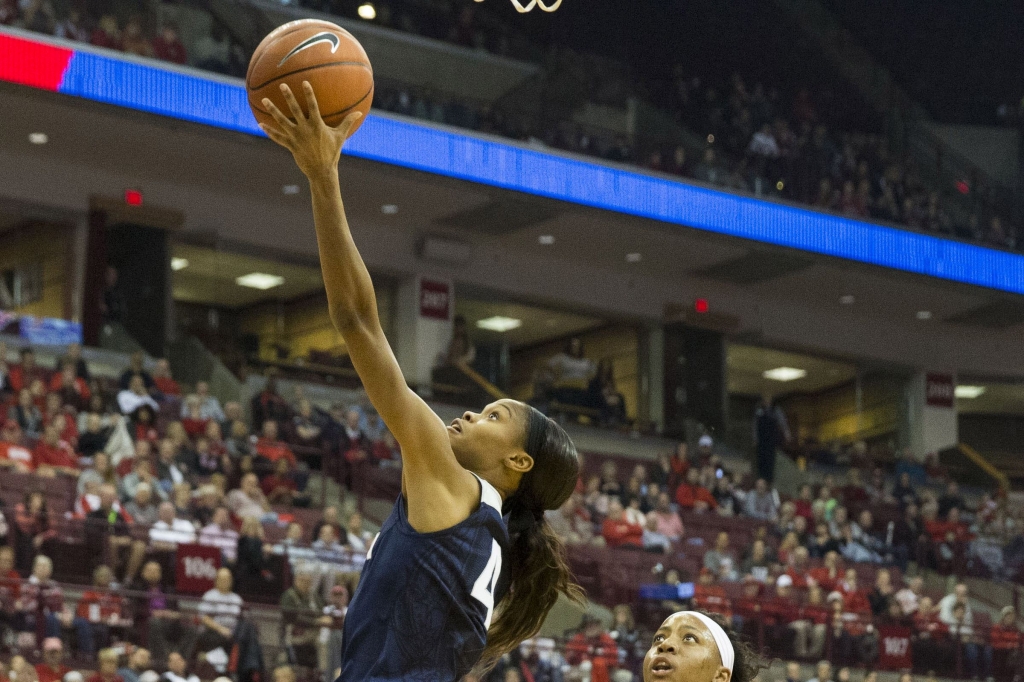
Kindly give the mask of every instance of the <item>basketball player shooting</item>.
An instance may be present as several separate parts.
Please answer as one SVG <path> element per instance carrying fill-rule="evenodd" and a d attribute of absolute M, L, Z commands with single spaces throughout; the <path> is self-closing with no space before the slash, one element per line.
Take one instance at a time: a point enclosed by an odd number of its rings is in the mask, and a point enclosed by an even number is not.
<path fill-rule="evenodd" d="M 280 86 L 291 118 L 266 98 L 261 101 L 276 123 L 260 126 L 273 141 L 288 149 L 309 181 L 321 263 L 331 319 L 343 337 L 354 366 L 371 401 L 402 448 L 402 493 L 371 547 L 344 624 L 341 682 L 399 680 L 458 681 L 479 663 L 487 666 L 537 632 L 560 592 L 574 599 L 583 598 L 565 563 L 562 545 L 544 521 L 543 511 L 558 508 L 574 490 L 580 467 L 576 449 L 563 429 L 535 409 L 515 400 L 498 400 L 477 413 L 467 412 L 447 426 L 408 385 L 381 328 L 372 281 L 352 238 L 341 198 L 338 167 L 342 145 L 362 113 L 354 112 L 333 128 L 323 122 L 312 86 L 303 81 L 308 117 L 287 85 Z"/>

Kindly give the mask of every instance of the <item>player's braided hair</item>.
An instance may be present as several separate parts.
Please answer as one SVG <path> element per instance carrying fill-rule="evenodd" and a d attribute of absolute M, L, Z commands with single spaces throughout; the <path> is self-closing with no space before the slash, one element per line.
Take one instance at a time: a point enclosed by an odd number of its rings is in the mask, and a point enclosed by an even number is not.
<path fill-rule="evenodd" d="M 578 479 L 580 467 L 578 454 L 570 438 L 560 426 L 534 408 L 522 405 L 526 421 L 524 449 L 534 460 L 533 468 L 523 476 L 518 490 L 505 501 L 503 512 L 509 516 L 508 526 L 511 545 L 503 563 L 507 572 L 508 589 L 499 603 L 494 620 L 489 631 L 481 662 L 483 669 L 492 666 L 501 656 L 536 634 L 560 593 L 578 602 L 584 601 L 583 591 L 575 582 L 565 558 L 564 546 L 544 519 L 544 511 L 559 508 L 572 494 Z"/>

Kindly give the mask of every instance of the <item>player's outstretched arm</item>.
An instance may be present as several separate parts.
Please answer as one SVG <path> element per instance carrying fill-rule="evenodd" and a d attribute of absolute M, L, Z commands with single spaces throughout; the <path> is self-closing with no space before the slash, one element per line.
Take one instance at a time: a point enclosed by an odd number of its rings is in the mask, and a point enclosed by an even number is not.
<path fill-rule="evenodd" d="M 362 114 L 352 113 L 336 129 L 326 125 L 321 118 L 311 85 L 303 83 L 310 116 L 305 116 L 287 85 L 281 87 L 294 120 L 290 120 L 266 98 L 263 102 L 278 124 L 261 126 L 272 140 L 291 151 L 298 166 L 309 180 L 321 263 L 331 319 L 346 342 L 353 364 L 371 401 L 401 446 L 406 481 L 414 482 L 406 486 L 410 521 L 421 533 L 447 528 L 465 519 L 478 501 L 479 489 L 472 477 L 454 458 L 445 424 L 408 386 L 381 327 L 371 278 L 352 238 L 342 202 L 338 172 L 341 149 L 353 124 Z"/>

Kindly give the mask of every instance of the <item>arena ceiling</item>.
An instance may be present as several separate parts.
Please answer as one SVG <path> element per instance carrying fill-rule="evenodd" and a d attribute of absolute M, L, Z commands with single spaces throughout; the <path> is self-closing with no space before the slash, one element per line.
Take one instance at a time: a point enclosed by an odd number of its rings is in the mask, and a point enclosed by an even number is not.
<path fill-rule="evenodd" d="M 585 317 L 618 321 L 651 321 L 660 317 L 665 296 L 685 307 L 696 296 L 710 297 L 713 311 L 736 316 L 738 340 L 820 353 L 843 345 L 844 328 L 856 322 L 863 329 L 919 329 L 922 322 L 933 324 L 916 344 L 927 343 L 930 335 L 979 334 L 995 343 L 1013 343 L 1024 328 L 1016 297 L 978 288 L 759 244 L 696 230 L 493 188 L 368 161 L 345 158 L 340 169 L 346 209 L 372 270 L 387 274 L 439 268 L 416 260 L 414 244 L 425 235 L 441 235 L 467 244 L 471 261 L 444 267 L 458 285 L 492 286 L 525 301 L 574 311 Z M 263 139 L 4 84 L 0 88 L 0 173 L 16 180 L 40 169 L 59 169 L 76 191 L 96 191 L 116 198 L 128 185 L 143 189 L 147 200 L 185 213 L 184 241 L 209 243 L 229 252 L 244 242 L 246 255 L 311 268 L 317 267 L 306 184 L 287 153 Z M 767 330 L 806 311 L 818 313 L 813 342 L 771 339 Z M 58 192 L 38 189 L 42 181 L 17 189 L 37 204 L 78 202 Z M 552 265 L 544 271 L 509 273 L 516 262 Z M 49 143 L 35 146 L 27 139 L 30 132 L 46 132 Z M 594 283 L 618 283 L 607 297 Z M 862 344 L 845 352 L 851 360 L 869 347 Z M 903 352 L 907 364 L 928 360 Z M 930 319 L 917 320 L 923 310 Z"/>

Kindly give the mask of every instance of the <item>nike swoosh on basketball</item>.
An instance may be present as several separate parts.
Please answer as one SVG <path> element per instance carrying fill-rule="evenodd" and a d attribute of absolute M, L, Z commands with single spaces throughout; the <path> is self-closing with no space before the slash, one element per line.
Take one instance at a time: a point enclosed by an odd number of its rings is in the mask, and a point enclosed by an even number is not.
<path fill-rule="evenodd" d="M 332 54 L 338 49 L 340 42 L 338 37 L 334 34 L 330 32 L 321 32 L 307 39 L 298 45 L 285 55 L 279 63 L 278 67 L 282 66 L 286 61 L 296 54 L 317 44 L 325 42 L 331 44 L 331 50 Z"/>

